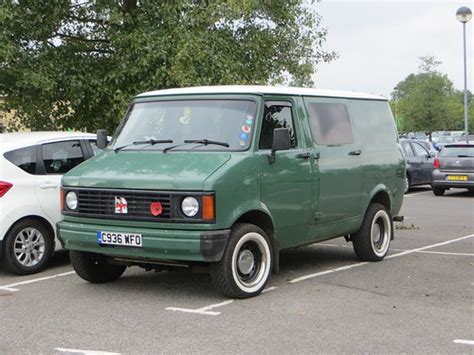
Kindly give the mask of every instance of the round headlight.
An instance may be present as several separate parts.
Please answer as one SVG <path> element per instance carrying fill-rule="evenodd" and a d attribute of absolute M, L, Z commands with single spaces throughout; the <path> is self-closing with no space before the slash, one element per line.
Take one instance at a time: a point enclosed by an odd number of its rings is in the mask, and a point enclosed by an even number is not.
<path fill-rule="evenodd" d="M 188 217 L 195 217 L 199 210 L 199 203 L 196 198 L 192 197 L 187 197 L 183 199 L 181 206 L 182 212 Z"/>
<path fill-rule="evenodd" d="M 76 193 L 71 191 L 67 193 L 65 201 L 66 202 L 66 206 L 71 210 L 75 210 L 76 209 L 78 205 L 78 201 Z"/>

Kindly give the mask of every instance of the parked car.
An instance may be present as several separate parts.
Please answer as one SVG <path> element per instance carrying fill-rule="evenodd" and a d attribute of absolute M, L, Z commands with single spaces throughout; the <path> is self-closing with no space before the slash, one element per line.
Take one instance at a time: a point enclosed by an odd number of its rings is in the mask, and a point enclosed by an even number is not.
<path fill-rule="evenodd" d="M 406 161 L 405 192 L 406 193 L 414 186 L 418 185 L 431 184 L 431 177 L 433 169 L 433 163 L 435 154 L 428 151 L 422 143 L 416 140 L 408 139 L 401 139 L 400 144 Z"/>
<path fill-rule="evenodd" d="M 434 194 L 438 196 L 443 195 L 446 190 L 452 188 L 465 188 L 474 193 L 474 144 L 469 144 L 457 143 L 455 144 L 445 145 L 434 162 L 434 169 L 432 173 L 432 189 Z"/>
<path fill-rule="evenodd" d="M 26 132 L 0 134 L 0 257 L 3 261 L 6 268 L 14 273 L 22 275 L 38 272 L 44 268 L 55 249 L 55 225 L 61 219 L 60 206 L 60 182 L 62 175 L 92 156 L 96 147 L 96 136 L 91 134 L 58 132 Z"/>
<path fill-rule="evenodd" d="M 381 261 L 387 254 L 394 232 L 392 221 L 400 210 L 403 198 L 405 163 L 397 144 L 397 132 L 387 99 L 378 96 L 348 92 L 324 91 L 315 89 L 242 86 L 173 89 L 145 93 L 136 97 L 109 148 L 63 177 L 64 200 L 63 219 L 58 225 L 59 238 L 70 252 L 71 262 L 78 275 L 89 282 L 102 283 L 117 280 L 129 265 L 158 270 L 172 267 L 208 266 L 214 287 L 228 297 L 246 298 L 258 295 L 264 288 L 272 272 L 278 270 L 279 250 L 342 236 L 353 243 L 355 253 L 363 261 Z M 98 135 L 98 144 L 102 146 L 102 135 Z"/>
<path fill-rule="evenodd" d="M 466 134 L 462 134 L 457 137 L 456 142 L 466 142 L 465 135 Z M 474 144 L 474 134 L 469 134 L 467 137 L 469 142 L 473 142 Z"/>
<path fill-rule="evenodd" d="M 452 136 L 448 135 L 440 135 L 434 145 L 435 149 L 439 151 L 443 148 L 444 145 L 455 142 L 454 141 L 454 139 Z"/>

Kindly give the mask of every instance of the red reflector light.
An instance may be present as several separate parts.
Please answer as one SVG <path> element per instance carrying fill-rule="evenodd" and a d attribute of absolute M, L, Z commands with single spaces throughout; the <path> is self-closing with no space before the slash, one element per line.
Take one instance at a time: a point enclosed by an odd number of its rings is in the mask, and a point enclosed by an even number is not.
<path fill-rule="evenodd" d="M 438 158 L 435 158 L 433 164 L 433 168 L 435 169 L 439 169 L 440 167 L 440 163 Z"/>
<path fill-rule="evenodd" d="M 13 185 L 13 184 L 7 182 L 1 181 L 0 182 L 0 198 L 4 196 L 10 189 Z"/>

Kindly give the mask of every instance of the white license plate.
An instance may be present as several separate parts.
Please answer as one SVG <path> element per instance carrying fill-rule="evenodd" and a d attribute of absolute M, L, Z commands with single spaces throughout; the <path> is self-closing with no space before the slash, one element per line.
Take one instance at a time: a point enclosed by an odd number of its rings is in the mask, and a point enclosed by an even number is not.
<path fill-rule="evenodd" d="M 97 231 L 97 240 L 100 245 L 112 245 L 119 246 L 138 247 L 142 247 L 142 234 L 128 233 L 115 232 L 101 231 Z"/>

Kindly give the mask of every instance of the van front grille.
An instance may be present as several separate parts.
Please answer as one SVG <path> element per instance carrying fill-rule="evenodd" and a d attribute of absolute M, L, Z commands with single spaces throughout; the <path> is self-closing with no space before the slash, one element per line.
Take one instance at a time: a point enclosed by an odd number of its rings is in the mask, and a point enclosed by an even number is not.
<path fill-rule="evenodd" d="M 101 217 L 140 220 L 157 220 L 170 219 L 172 215 L 171 209 L 172 199 L 170 194 L 158 192 L 133 190 L 109 190 L 87 189 L 81 189 L 76 191 L 78 198 L 78 211 L 72 214 L 83 216 L 96 217 Z M 161 213 L 156 216 L 152 214 L 151 204 L 155 202 L 160 202 L 162 210 Z"/>

